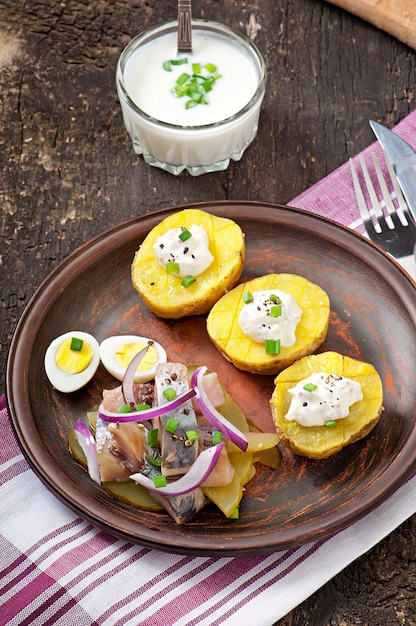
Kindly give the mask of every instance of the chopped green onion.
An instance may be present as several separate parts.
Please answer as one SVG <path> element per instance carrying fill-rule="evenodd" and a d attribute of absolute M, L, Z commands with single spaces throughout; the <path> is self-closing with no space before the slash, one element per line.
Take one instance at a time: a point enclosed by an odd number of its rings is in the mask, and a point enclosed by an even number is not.
<path fill-rule="evenodd" d="M 181 284 L 183 287 L 187 288 L 196 281 L 196 278 L 192 276 L 188 275 L 182 279 Z"/>
<path fill-rule="evenodd" d="M 166 271 L 168 274 L 172 274 L 179 273 L 180 271 L 180 267 L 178 263 L 176 262 L 167 262 L 166 265 Z"/>
<path fill-rule="evenodd" d="M 239 506 L 237 506 L 235 510 L 228 516 L 228 519 L 239 519 Z"/>
<path fill-rule="evenodd" d="M 153 447 L 157 447 L 159 445 L 158 428 L 154 428 L 148 431 L 147 439 L 149 446 Z"/>
<path fill-rule="evenodd" d="M 180 233 L 179 238 L 182 242 L 184 242 L 192 237 L 192 236 L 191 232 L 187 229 L 186 228 Z"/>
<path fill-rule="evenodd" d="M 274 339 L 266 339 L 265 344 L 265 350 L 266 354 L 271 355 L 276 355 L 280 354 L 280 350 L 281 346 L 280 343 L 280 339 L 272 340 Z"/>
<path fill-rule="evenodd" d="M 184 72 L 177 78 L 176 83 L 180 86 L 182 86 L 190 79 L 190 75 Z"/>
<path fill-rule="evenodd" d="M 162 64 L 163 70 L 171 72 L 172 70 L 172 66 L 177 66 L 182 65 L 187 63 L 188 61 L 186 57 L 180 59 L 167 60 Z"/>
<path fill-rule="evenodd" d="M 174 418 L 169 418 L 166 424 L 165 429 L 166 431 L 172 433 L 170 434 L 174 434 L 176 431 L 180 423 L 178 419 Z"/>
<path fill-rule="evenodd" d="M 171 65 L 176 66 L 177 66 L 189 63 L 187 57 L 184 57 L 180 59 L 170 60 Z"/>
<path fill-rule="evenodd" d="M 167 483 L 166 478 L 164 475 L 157 475 L 153 476 L 153 482 L 155 487 L 157 487 L 157 488 L 166 486 Z"/>
<path fill-rule="evenodd" d="M 278 317 L 282 315 L 282 306 L 280 305 L 275 305 L 271 307 L 270 312 L 270 313 L 272 317 Z"/>
<path fill-rule="evenodd" d="M 212 90 L 214 84 L 222 75 L 215 73 L 218 67 L 214 64 L 208 63 L 203 66 L 199 63 L 191 63 L 192 73 L 184 72 L 178 77 L 172 91 L 179 98 L 186 96 L 190 99 L 185 104 L 185 109 L 189 109 L 201 104 L 208 104 L 204 97 L 205 94 Z M 168 71 L 172 71 L 172 65 L 182 65 L 188 62 L 186 58 L 177 61 L 171 60 L 164 62 L 163 67 Z M 210 75 L 205 75 L 201 73 L 203 67 Z"/>
<path fill-rule="evenodd" d="M 186 436 L 189 441 L 193 442 L 198 440 L 199 438 L 199 437 L 198 433 L 194 430 L 188 430 L 190 431 L 186 431 Z"/>
<path fill-rule="evenodd" d="M 185 85 L 181 86 L 179 85 L 175 85 L 174 88 L 175 95 L 178 97 L 182 97 L 188 94 L 189 88 L 189 87 Z"/>
<path fill-rule="evenodd" d="M 317 389 L 317 385 L 316 385 L 312 383 L 308 383 L 304 385 L 303 388 L 306 391 L 311 392 Z"/>
<path fill-rule="evenodd" d="M 162 463 L 162 458 L 160 457 L 156 458 L 152 455 L 148 455 L 147 459 L 150 464 L 156 467 L 160 467 Z"/>
<path fill-rule="evenodd" d="M 151 405 L 150 405 L 146 403 L 140 403 L 142 404 L 137 404 L 135 408 L 136 408 L 136 412 L 137 411 L 147 410 L 151 408 Z"/>
<path fill-rule="evenodd" d="M 246 291 L 248 292 L 244 292 L 242 296 L 243 301 L 247 304 L 253 301 L 253 295 L 250 293 L 252 292 Z"/>
<path fill-rule="evenodd" d="M 332 427 L 336 425 L 336 420 L 329 420 L 325 422 L 325 426 L 328 427 Z"/>
<path fill-rule="evenodd" d="M 196 102 L 196 103 L 200 103 L 207 104 L 206 100 L 204 98 L 204 93 L 200 91 L 199 86 L 198 89 L 190 89 L 192 100 Z"/>
<path fill-rule="evenodd" d="M 207 93 L 211 91 L 213 87 L 213 82 L 211 81 L 204 81 L 201 85 L 201 86 L 204 90 Z"/>
<path fill-rule="evenodd" d="M 188 87 L 189 95 L 191 97 L 198 96 L 200 93 L 199 85 L 195 78 L 190 80 Z"/>
<path fill-rule="evenodd" d="M 163 396 L 169 401 L 173 400 L 175 399 L 177 395 L 175 390 L 171 387 L 169 387 L 163 390 Z"/>
<path fill-rule="evenodd" d="M 83 340 L 75 337 L 72 337 L 71 340 L 70 349 L 74 351 L 81 351 L 83 344 Z"/>
<path fill-rule="evenodd" d="M 132 412 L 132 407 L 129 405 L 125 403 L 123 403 L 120 407 L 117 412 L 121 414 L 124 414 Z"/>
<path fill-rule="evenodd" d="M 221 442 L 222 438 L 222 434 L 221 431 L 214 431 L 213 434 L 212 444 L 213 446 L 217 445 Z"/>
<path fill-rule="evenodd" d="M 273 302 L 277 304 L 282 304 L 280 297 L 275 294 L 271 294 L 269 298 L 270 302 Z"/>
<path fill-rule="evenodd" d="M 206 63 L 204 67 L 208 72 L 213 73 L 217 70 L 217 66 L 216 65 L 211 63 Z"/>
<path fill-rule="evenodd" d="M 188 101 L 185 106 L 185 107 L 187 110 L 196 106 L 202 103 L 201 100 L 191 99 L 192 100 L 188 100 Z"/>

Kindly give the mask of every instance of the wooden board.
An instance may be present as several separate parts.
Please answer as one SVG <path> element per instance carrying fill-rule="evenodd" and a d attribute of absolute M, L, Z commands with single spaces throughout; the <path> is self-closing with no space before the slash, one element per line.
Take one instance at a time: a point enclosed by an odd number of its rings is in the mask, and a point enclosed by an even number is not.
<path fill-rule="evenodd" d="M 333 4 L 345 9 L 350 12 L 394 36 L 399 40 L 416 49 L 416 4 L 414 0 L 328 0 Z"/>

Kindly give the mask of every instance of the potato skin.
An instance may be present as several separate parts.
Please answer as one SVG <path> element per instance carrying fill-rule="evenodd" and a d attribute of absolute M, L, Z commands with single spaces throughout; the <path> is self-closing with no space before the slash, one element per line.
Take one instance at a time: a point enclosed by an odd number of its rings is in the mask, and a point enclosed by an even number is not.
<path fill-rule="evenodd" d="M 379 420 L 382 411 L 383 395 L 382 383 L 379 375 L 372 365 L 334 352 L 324 352 L 319 354 L 305 357 L 280 373 L 275 379 L 275 388 L 270 401 L 271 410 L 276 429 L 283 442 L 295 453 L 313 459 L 325 459 L 337 453 L 344 447 L 355 442 L 369 434 Z M 286 420 L 285 416 L 289 408 L 291 399 L 289 389 L 294 387 L 296 383 L 314 373 L 322 371 L 347 377 L 360 383 L 362 387 L 363 399 L 351 406 L 349 415 L 343 419 L 337 420 L 337 424 L 331 427 L 321 426 L 305 427 L 300 425 L 295 421 Z"/>
<path fill-rule="evenodd" d="M 245 243 L 244 234 L 241 229 L 233 220 L 212 215 L 202 210 L 189 208 L 175 213 L 162 220 L 146 237 L 134 257 L 131 270 L 132 283 L 150 310 L 160 317 L 174 319 L 207 313 L 218 299 L 236 284 L 242 272 L 245 258 Z M 203 226 L 207 232 L 209 240 L 209 247 L 214 259 L 210 267 L 197 277 L 196 281 L 187 288 L 181 286 L 181 279 L 168 274 L 158 263 L 154 254 L 153 245 L 159 236 L 173 228 L 184 227 L 188 229 L 194 224 Z"/>
<path fill-rule="evenodd" d="M 296 360 L 315 351 L 325 340 L 329 324 L 330 306 L 329 297 L 321 287 L 300 276 L 282 273 L 265 275 L 239 285 L 223 296 L 212 308 L 207 319 L 207 330 L 211 339 L 221 353 L 239 369 L 253 373 L 268 375 L 275 374 L 287 367 Z M 242 297 L 244 292 L 278 289 L 291 294 L 303 312 L 296 331 L 296 343 L 289 348 L 282 348 L 279 355 L 266 355 L 264 344 L 255 342 L 244 334 L 238 323 L 238 318 L 244 303 Z"/>

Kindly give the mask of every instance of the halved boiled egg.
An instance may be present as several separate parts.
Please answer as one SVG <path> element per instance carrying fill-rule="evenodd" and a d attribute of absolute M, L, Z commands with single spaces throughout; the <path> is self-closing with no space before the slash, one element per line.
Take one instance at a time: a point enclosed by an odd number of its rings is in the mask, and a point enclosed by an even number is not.
<path fill-rule="evenodd" d="M 88 333 L 80 331 L 70 331 L 53 340 L 45 354 L 45 370 L 50 383 L 58 390 L 62 392 L 69 393 L 77 390 L 86 385 L 94 375 L 100 362 L 100 356 L 99 345 L 96 339 Z"/>
<path fill-rule="evenodd" d="M 124 335 L 120 336 L 112 336 L 102 341 L 100 345 L 100 356 L 103 364 L 107 371 L 120 381 L 122 381 L 126 370 L 130 362 L 135 355 L 148 345 L 150 340 L 152 343 L 138 366 L 134 379 L 134 383 L 144 383 L 152 380 L 155 376 L 156 365 L 159 363 L 165 363 L 167 359 L 166 352 L 160 344 L 153 340 L 143 337 L 131 335 Z"/>

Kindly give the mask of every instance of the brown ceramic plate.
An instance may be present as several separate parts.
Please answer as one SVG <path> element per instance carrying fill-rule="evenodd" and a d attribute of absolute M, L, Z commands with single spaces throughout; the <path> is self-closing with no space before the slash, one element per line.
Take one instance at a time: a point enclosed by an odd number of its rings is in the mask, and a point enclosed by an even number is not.
<path fill-rule="evenodd" d="M 33 469 L 55 495 L 87 520 L 126 540 L 172 552 L 214 555 L 242 555 L 274 552 L 331 535 L 365 514 L 390 495 L 409 476 L 416 463 L 416 290 L 410 280 L 379 250 L 363 238 L 335 224 L 312 215 L 284 207 L 245 202 L 226 202 L 194 205 L 218 215 L 230 217 L 239 223 L 246 234 L 247 256 L 243 278 L 247 279 L 271 272 L 296 272 L 321 285 L 330 295 L 332 309 L 329 333 L 321 350 L 333 350 L 373 363 L 382 377 L 385 391 L 385 409 L 378 425 L 366 439 L 353 444 L 334 457 L 321 462 L 301 458 L 282 448 L 282 467 L 276 472 L 260 465 L 244 496 L 239 520 L 229 522 L 211 505 L 185 526 L 177 526 L 167 514 L 142 511 L 116 501 L 91 480 L 68 453 L 67 435 L 77 419 L 97 404 L 103 387 L 115 384 L 101 367 L 92 382 L 83 390 L 66 396 L 50 387 L 43 370 L 44 352 L 53 338 L 75 328 L 92 333 L 100 341 L 110 335 L 135 333 L 153 337 L 163 343 L 171 360 L 186 358 L 189 364 L 204 364 L 216 372 L 250 419 L 265 430 L 273 429 L 268 405 L 274 379 L 240 372 L 222 358 L 206 336 L 204 316 L 176 321 L 160 320 L 148 311 L 132 287 L 129 270 L 135 250 L 152 227 L 177 208 L 147 215 L 120 225 L 79 248 L 61 264 L 39 288 L 22 316 L 13 340 L 8 364 L 7 391 L 11 416 L 20 444 Z"/>

